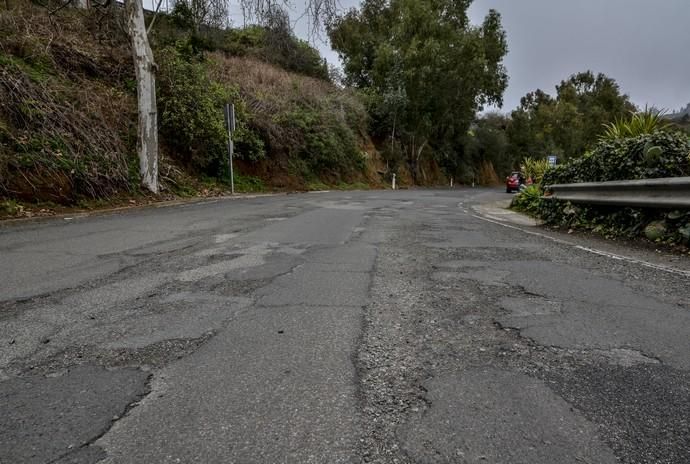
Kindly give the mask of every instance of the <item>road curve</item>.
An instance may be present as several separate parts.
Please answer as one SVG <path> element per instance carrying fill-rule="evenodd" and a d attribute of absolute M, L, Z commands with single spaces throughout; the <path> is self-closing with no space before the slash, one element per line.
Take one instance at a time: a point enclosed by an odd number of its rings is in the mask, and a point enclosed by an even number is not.
<path fill-rule="evenodd" d="M 506 194 L 477 189 L 318 193 L 217 201 L 0 227 L 0 463 L 607 463 L 690 463 L 690 259 L 539 229 L 495 206 Z"/>

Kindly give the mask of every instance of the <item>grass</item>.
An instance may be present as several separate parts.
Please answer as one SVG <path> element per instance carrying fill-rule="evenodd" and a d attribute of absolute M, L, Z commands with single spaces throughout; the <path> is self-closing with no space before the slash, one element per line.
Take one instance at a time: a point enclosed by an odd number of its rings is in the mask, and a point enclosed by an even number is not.
<path fill-rule="evenodd" d="M 361 182 L 354 182 L 352 183 L 340 183 L 335 187 L 339 190 L 368 190 L 370 189 L 369 185 L 366 184 Z"/>
<path fill-rule="evenodd" d="M 311 182 L 307 184 L 307 190 L 310 191 L 318 191 L 331 190 L 329 189 L 333 188 L 319 181 L 315 181 L 317 182 Z"/>
<path fill-rule="evenodd" d="M 337 190 L 345 191 L 360 190 L 369 190 L 371 187 L 367 184 L 362 182 L 358 182 L 348 183 L 342 182 L 333 185 L 329 185 L 319 181 L 315 181 L 307 184 L 307 190 L 310 191 Z"/>
<path fill-rule="evenodd" d="M 258 193 L 267 191 L 267 188 L 263 180 L 257 177 L 253 176 L 247 176 L 235 174 L 234 179 L 235 188 L 236 192 L 247 193 Z"/>
<path fill-rule="evenodd" d="M 31 60 L 17 57 L 0 53 L 0 66 L 5 67 L 13 67 L 21 71 L 35 82 L 42 83 L 47 81 L 55 76 L 55 71 L 51 64 L 46 60 L 38 58 Z"/>
<path fill-rule="evenodd" d="M 14 200 L 5 200 L 0 202 L 0 215 L 12 216 L 16 216 L 20 214 L 23 210 L 23 206 L 19 204 Z"/>

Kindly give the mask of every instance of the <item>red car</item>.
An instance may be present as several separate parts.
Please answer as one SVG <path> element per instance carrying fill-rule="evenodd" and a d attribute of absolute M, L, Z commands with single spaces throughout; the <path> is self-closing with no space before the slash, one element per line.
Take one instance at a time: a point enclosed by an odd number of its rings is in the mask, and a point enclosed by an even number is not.
<path fill-rule="evenodd" d="M 510 193 L 519 191 L 520 187 L 524 182 L 524 176 L 519 172 L 512 172 L 511 175 L 506 178 L 506 193 Z"/>

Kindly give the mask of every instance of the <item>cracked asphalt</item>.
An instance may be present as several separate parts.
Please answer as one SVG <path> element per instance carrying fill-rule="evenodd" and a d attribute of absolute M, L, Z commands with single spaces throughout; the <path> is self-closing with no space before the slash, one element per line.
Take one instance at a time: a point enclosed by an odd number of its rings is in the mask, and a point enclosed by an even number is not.
<path fill-rule="evenodd" d="M 315 193 L 214 201 L 85 217 L 0 226 L 0 463 L 525 463 L 690 463 L 690 259 L 649 249 L 545 230 L 496 206 L 507 194 L 479 189 Z"/>

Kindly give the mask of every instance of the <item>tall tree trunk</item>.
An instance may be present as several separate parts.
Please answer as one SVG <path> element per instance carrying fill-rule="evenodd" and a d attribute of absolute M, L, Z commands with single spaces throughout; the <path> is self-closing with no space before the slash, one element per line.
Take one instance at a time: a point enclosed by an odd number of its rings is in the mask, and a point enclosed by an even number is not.
<path fill-rule="evenodd" d="M 425 147 L 428 142 L 425 139 L 422 144 L 418 147 L 416 155 L 416 160 L 418 164 Z"/>
<path fill-rule="evenodd" d="M 416 145 L 416 138 L 417 137 L 413 136 L 412 143 L 410 147 L 409 164 L 412 177 L 415 184 L 419 185 L 420 164 L 420 160 L 424 149 L 429 141 L 423 139 L 421 145 Z M 422 169 L 423 179 L 425 176 Z"/>
<path fill-rule="evenodd" d="M 135 67 L 137 86 L 138 118 L 138 128 L 137 147 L 142 184 L 153 193 L 158 193 L 158 147 L 156 93 L 155 88 L 155 74 L 156 68 L 145 25 L 142 0 L 126 0 L 127 27 L 131 43 Z"/>

